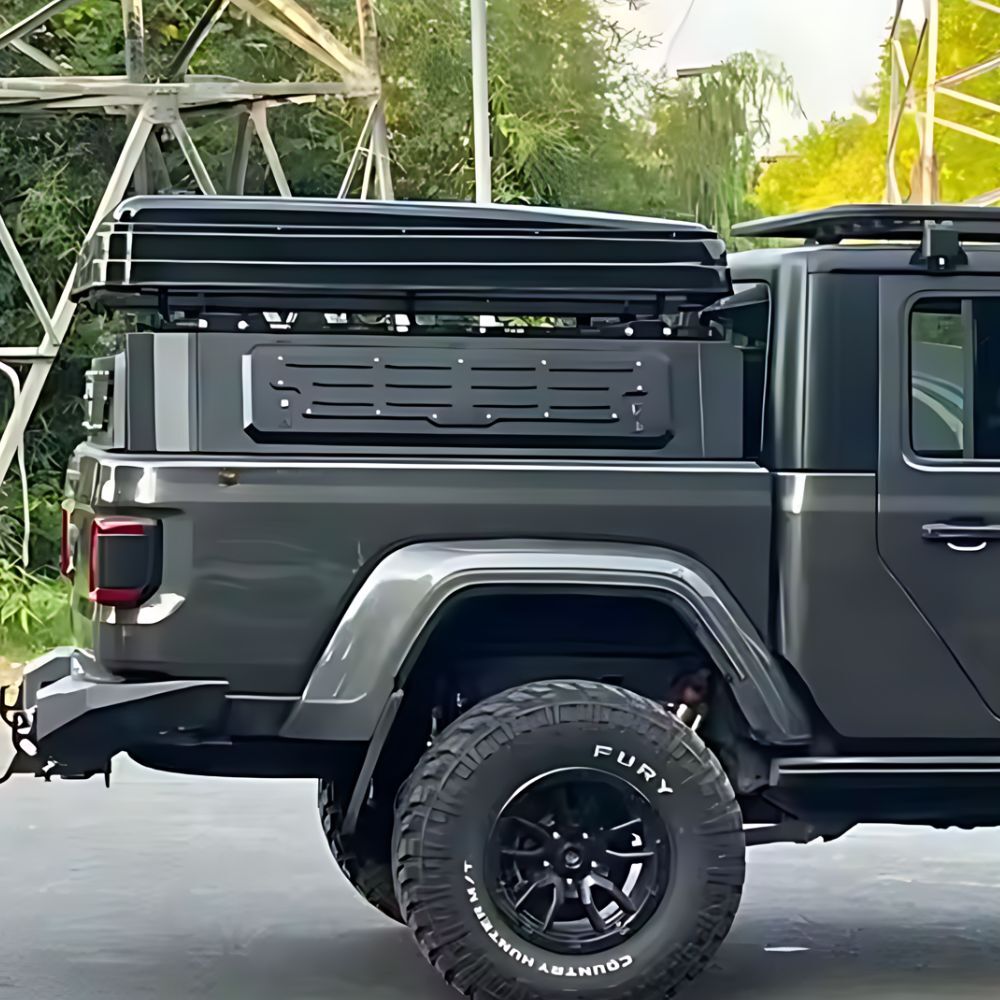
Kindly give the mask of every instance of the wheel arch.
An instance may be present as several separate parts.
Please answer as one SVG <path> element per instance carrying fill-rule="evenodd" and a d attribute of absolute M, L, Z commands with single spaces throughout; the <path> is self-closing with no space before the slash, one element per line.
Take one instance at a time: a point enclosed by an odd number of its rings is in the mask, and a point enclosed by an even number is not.
<path fill-rule="evenodd" d="M 352 739 L 375 743 L 386 738 L 399 701 L 391 696 L 402 689 L 419 656 L 455 603 L 489 590 L 507 592 L 608 593 L 652 597 L 671 609 L 689 628 L 733 696 L 753 739 L 765 745 L 790 746 L 807 742 L 811 734 L 808 710 L 740 604 L 710 569 L 684 553 L 652 546 L 559 540 L 507 539 L 417 543 L 398 549 L 384 558 L 364 581 L 324 649 L 301 698 L 286 721 L 281 735 L 301 739 Z"/>

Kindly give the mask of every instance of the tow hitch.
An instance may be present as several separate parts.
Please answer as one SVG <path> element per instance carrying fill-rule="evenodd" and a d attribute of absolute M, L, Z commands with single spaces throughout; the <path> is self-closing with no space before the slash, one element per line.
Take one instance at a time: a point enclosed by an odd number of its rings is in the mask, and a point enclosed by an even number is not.
<path fill-rule="evenodd" d="M 21 772 L 44 778 L 85 779 L 99 774 L 109 780 L 111 759 L 119 752 L 159 744 L 188 745 L 217 732 L 227 709 L 227 682 L 210 680 L 126 682 L 103 669 L 89 650 L 61 646 L 32 661 L 22 669 L 0 675 L 0 718 L 10 733 L 9 740 L 0 725 L 0 783 Z"/>
<path fill-rule="evenodd" d="M 19 708 L 23 666 L 3 663 L 0 666 L 0 720 L 4 725 L 0 726 L 0 785 L 16 773 L 34 771 L 36 749 L 30 740 L 30 717 Z M 3 731 L 4 726 L 9 730 L 9 735 Z"/>
<path fill-rule="evenodd" d="M 39 688 L 65 676 L 70 672 L 71 657 L 76 651 L 69 648 L 59 648 L 24 666 L 4 665 L 0 670 L 0 729 L 0 785 L 18 773 L 29 774 L 49 780 L 53 775 L 89 777 L 90 775 L 71 775 L 56 762 L 39 752 L 35 731 L 36 698 Z M 5 726 L 10 736 L 2 731 Z"/>

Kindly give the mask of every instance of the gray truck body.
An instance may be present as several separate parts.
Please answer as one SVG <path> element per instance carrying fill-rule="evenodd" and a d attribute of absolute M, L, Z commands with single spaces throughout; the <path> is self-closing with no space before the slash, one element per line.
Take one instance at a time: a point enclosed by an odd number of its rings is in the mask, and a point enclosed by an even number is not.
<path fill-rule="evenodd" d="M 344 776 L 356 790 L 370 777 L 414 675 L 436 656 L 448 664 L 447 685 L 509 675 L 642 677 L 650 690 L 674 675 L 671 663 L 701 658 L 731 702 L 742 733 L 733 753 L 733 782 L 748 795 L 765 789 L 800 817 L 991 821 L 1000 814 L 989 790 L 1000 782 L 1000 622 L 993 605 L 1000 553 L 986 530 L 1000 523 L 1000 457 L 918 455 L 911 437 L 911 318 L 916 302 L 946 300 L 964 303 L 1000 295 L 1000 251 L 968 245 L 963 264 L 941 273 L 915 262 L 913 246 L 817 245 L 735 254 L 727 261 L 736 296 L 721 288 L 698 299 L 698 309 L 722 300 L 725 335 L 689 336 L 663 319 L 651 336 L 593 332 L 583 339 L 486 330 L 432 335 L 301 329 L 287 311 L 271 312 L 270 329 L 219 328 L 215 321 L 130 334 L 122 353 L 94 364 L 98 396 L 72 502 L 75 632 L 93 658 L 56 651 L 41 668 L 51 683 L 27 685 L 38 743 L 73 772 L 97 770 L 120 749 L 153 766 L 205 773 Z M 103 607 L 91 600 L 87 544 L 95 516 L 151 519 L 163 534 L 156 590 L 134 608 Z M 501 632 L 548 633 L 537 665 L 523 645 L 466 635 L 458 646 L 434 647 L 436 629 L 452 628 L 475 597 L 553 611 L 550 628 L 511 619 Z M 598 431 L 541 429 L 559 393 L 558 367 L 588 380 L 584 399 L 612 414 Z M 660 607 L 683 631 L 649 620 L 608 632 L 584 604 L 560 618 L 561 602 L 592 598 Z M 515 384 L 498 373 L 531 370 L 534 409 L 515 430 L 480 418 L 487 405 L 514 406 Z M 418 370 L 403 406 L 417 406 L 388 433 L 373 414 L 394 392 L 393 372 Z M 458 367 L 478 361 L 497 381 L 490 405 Z M 948 382 L 950 351 L 919 347 L 929 378 Z M 930 410 L 931 434 L 948 434 L 963 406 L 954 417 L 939 400 Z M 968 542 L 928 535 L 928 524 L 984 529 Z M 145 697 L 160 709 L 153 729 L 133 721 Z M 316 406 L 347 407 L 315 427 Z M 83 754 L 72 728 L 89 735 Z"/>

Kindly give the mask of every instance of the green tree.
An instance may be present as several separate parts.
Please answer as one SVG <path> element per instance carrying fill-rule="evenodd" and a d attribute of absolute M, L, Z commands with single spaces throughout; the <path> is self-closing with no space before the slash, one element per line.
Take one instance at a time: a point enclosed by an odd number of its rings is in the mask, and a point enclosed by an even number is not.
<path fill-rule="evenodd" d="M 787 144 L 787 155 L 766 169 L 757 188 L 757 202 L 764 215 L 822 207 L 839 202 L 877 202 L 885 200 L 890 107 L 889 56 L 885 50 L 878 78 L 859 101 L 863 113 L 847 117 L 835 117 L 809 128 L 805 135 Z M 940 171 L 940 200 L 960 202 L 1000 186 L 1000 152 L 984 141 L 939 125 L 935 133 Z M 1000 15 L 962 0 L 941 0 L 938 72 L 940 77 L 979 62 L 1000 50 Z M 1000 137 L 994 113 L 941 93 L 936 101 L 938 116 Z M 910 181 L 919 150 L 917 114 L 911 109 L 905 113 L 900 129 L 896 173 L 905 199 L 910 191 Z M 966 94 L 1000 104 L 1000 74 L 990 73 L 955 87 Z M 909 64 L 913 60 L 919 36 L 916 25 L 905 23 L 900 39 Z M 921 57 L 912 84 L 914 93 L 921 93 L 926 85 L 926 61 Z"/>
<path fill-rule="evenodd" d="M 702 75 L 673 83 L 661 84 L 654 93 L 650 105 L 651 138 L 649 167 L 670 180 L 672 190 L 683 210 L 692 217 L 715 226 L 727 235 L 732 224 L 753 213 L 750 195 L 758 178 L 761 149 L 770 141 L 769 117 L 776 103 L 797 108 L 798 104 L 791 78 L 781 65 L 761 55 L 741 53 Z"/>

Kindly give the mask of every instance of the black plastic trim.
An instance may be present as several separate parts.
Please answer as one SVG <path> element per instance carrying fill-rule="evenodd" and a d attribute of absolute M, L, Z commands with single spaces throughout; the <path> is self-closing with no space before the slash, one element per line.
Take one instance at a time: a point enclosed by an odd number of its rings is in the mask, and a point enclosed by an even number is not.
<path fill-rule="evenodd" d="M 342 833 L 347 836 L 354 832 L 367 795 L 369 786 L 383 748 L 399 710 L 404 694 L 403 690 L 395 690 L 387 702 L 372 738 L 368 745 L 363 763 L 354 785 L 342 825 Z"/>
<path fill-rule="evenodd" d="M 153 333 L 129 333 L 126 338 L 126 385 L 119 390 L 125 392 L 126 404 L 127 447 L 131 452 L 156 451 L 153 357 Z"/>

